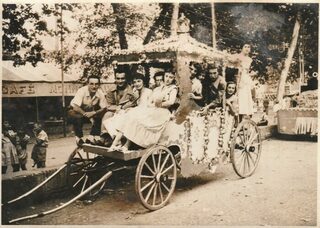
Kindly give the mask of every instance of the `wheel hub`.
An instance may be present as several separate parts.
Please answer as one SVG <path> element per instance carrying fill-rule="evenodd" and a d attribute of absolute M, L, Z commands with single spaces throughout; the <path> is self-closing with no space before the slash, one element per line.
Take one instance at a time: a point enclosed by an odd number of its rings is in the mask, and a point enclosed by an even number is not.
<path fill-rule="evenodd" d="M 245 148 L 246 151 L 249 152 L 255 152 L 255 147 L 253 146 L 247 145 Z"/>
<path fill-rule="evenodd" d="M 161 178 L 161 173 L 157 173 L 155 177 L 156 182 L 159 183 Z"/>

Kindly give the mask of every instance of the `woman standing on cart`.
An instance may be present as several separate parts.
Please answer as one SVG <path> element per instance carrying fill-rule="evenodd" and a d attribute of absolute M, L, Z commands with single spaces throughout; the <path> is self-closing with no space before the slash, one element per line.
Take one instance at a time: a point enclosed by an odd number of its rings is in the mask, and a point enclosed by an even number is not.
<path fill-rule="evenodd" d="M 239 113 L 240 121 L 242 120 L 244 116 L 249 117 L 251 117 L 254 111 L 253 108 L 254 103 L 253 102 L 252 95 L 253 83 L 250 75 L 249 72 L 252 61 L 253 60 L 249 57 L 250 51 L 251 53 L 251 48 L 250 44 L 245 43 L 242 48 L 242 52 L 232 57 L 231 62 L 233 62 L 238 66 L 239 70 L 239 74 L 237 78 L 237 88 L 239 101 L 238 106 L 239 104 Z"/>

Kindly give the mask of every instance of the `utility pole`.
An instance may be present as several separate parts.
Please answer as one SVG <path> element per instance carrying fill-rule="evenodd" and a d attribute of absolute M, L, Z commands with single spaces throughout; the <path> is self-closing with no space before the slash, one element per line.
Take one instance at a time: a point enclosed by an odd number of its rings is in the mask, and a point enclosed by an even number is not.
<path fill-rule="evenodd" d="M 211 7 L 212 23 L 212 45 L 215 50 L 216 47 L 216 32 L 217 26 L 215 16 L 215 9 L 214 2 L 211 2 Z"/>
<path fill-rule="evenodd" d="M 61 28 L 60 40 L 61 56 L 61 72 L 62 90 L 62 102 L 63 126 L 63 134 L 65 138 L 66 136 L 66 114 L 65 101 L 65 97 L 64 80 L 64 57 L 63 40 L 63 7 L 62 9 L 63 4 L 60 4 L 60 8 Z"/>
<path fill-rule="evenodd" d="M 303 46 L 302 41 L 302 35 L 300 35 L 299 50 L 298 48 L 299 54 L 299 95 L 301 92 L 301 87 L 304 83 L 305 79 L 304 62 Z"/>

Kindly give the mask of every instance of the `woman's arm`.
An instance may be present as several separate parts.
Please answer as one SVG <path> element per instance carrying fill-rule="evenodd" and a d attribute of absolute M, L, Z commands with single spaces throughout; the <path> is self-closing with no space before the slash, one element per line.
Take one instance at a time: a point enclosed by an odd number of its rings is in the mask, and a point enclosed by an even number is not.
<path fill-rule="evenodd" d="M 169 99 L 165 101 L 162 101 L 161 106 L 163 108 L 168 108 L 175 103 L 177 96 L 178 91 L 177 88 L 175 88 L 171 90 L 169 94 Z"/>

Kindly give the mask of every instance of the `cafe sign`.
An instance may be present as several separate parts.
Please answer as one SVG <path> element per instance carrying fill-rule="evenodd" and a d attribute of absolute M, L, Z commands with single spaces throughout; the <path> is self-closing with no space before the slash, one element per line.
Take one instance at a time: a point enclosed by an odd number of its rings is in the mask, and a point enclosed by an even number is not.
<path fill-rule="evenodd" d="M 2 96 L 5 97 L 25 97 L 56 96 L 62 96 L 62 84 L 60 83 L 24 83 L 2 82 Z M 83 84 L 79 83 L 71 82 L 73 83 L 67 82 L 69 83 L 64 83 L 64 95 L 67 96 L 74 96 L 76 92 L 79 88 L 83 86 Z"/>

